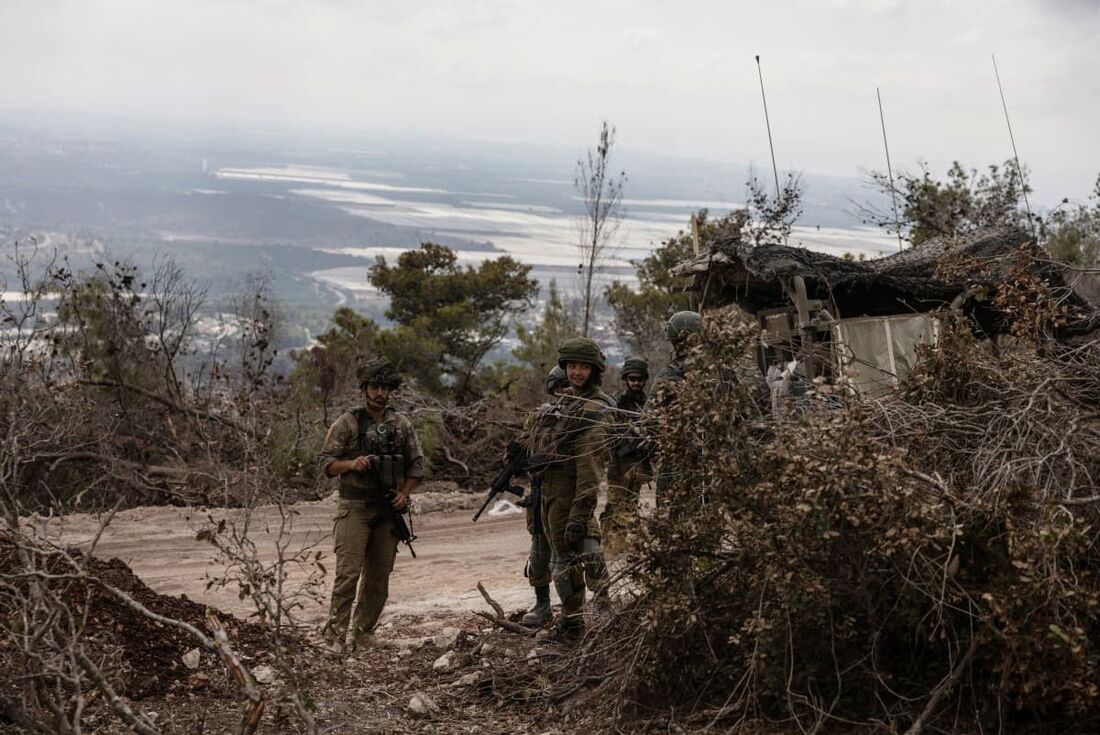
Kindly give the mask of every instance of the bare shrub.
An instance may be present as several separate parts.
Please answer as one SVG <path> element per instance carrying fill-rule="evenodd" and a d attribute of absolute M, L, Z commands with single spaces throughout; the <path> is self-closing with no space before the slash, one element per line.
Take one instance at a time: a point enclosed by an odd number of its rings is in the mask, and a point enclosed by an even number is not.
<path fill-rule="evenodd" d="M 667 485 L 622 574 L 618 614 L 601 619 L 578 650 L 536 674 L 519 674 L 517 683 L 498 680 L 498 694 L 557 699 L 594 687 L 606 714 L 752 732 L 777 727 L 787 730 L 974 730 L 994 724 L 1011 731 L 1027 725 L 1088 731 L 1100 723 L 1100 664 L 1094 654 L 1100 596 L 1096 518 L 1100 503 L 1100 349 L 1095 341 L 1074 348 L 1042 341 L 1037 349 L 997 350 L 975 338 L 971 322 L 943 315 L 939 343 L 925 350 L 913 374 L 898 390 L 874 401 L 855 400 L 842 387 L 815 383 L 799 410 L 777 420 L 767 416 L 750 360 L 757 328 L 731 311 L 709 315 L 683 381 L 660 411 L 660 463 Z"/>

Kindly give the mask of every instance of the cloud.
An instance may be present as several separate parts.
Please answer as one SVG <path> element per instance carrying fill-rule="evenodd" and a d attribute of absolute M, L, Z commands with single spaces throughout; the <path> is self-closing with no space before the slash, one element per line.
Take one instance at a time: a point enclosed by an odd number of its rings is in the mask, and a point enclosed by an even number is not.
<path fill-rule="evenodd" d="M 1037 186 L 1060 190 L 1089 185 L 1100 159 L 1093 123 L 1100 115 L 1100 3 L 1077 0 L 992 0 L 964 4 L 942 0 L 808 0 L 746 5 L 720 1 L 616 0 L 492 0 L 391 2 L 262 0 L 98 0 L 8 0 L 0 5 L 0 65 L 9 70 L 0 104 L 9 109 L 74 110 L 179 119 L 317 126 L 381 135 L 393 133 L 588 146 L 602 118 L 614 121 L 623 146 L 743 162 L 767 156 L 753 54 L 762 54 L 780 163 L 814 172 L 845 174 L 882 164 L 874 89 L 882 88 L 896 161 L 923 159 L 944 166 L 955 157 L 977 165 L 1006 158 L 1003 124 L 989 54 L 997 53 L 1022 154 L 1032 165 Z"/>

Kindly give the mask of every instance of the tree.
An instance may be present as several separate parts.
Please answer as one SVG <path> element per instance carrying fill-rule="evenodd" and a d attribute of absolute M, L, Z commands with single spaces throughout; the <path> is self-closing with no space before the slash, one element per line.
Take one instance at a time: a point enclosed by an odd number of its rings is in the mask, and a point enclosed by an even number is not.
<path fill-rule="evenodd" d="M 902 173 L 895 178 L 894 191 L 902 201 L 901 222 L 895 223 L 893 212 L 873 204 L 861 204 L 859 211 L 865 221 L 895 233 L 900 228 L 902 235 L 915 245 L 934 237 L 963 235 L 984 227 L 1002 225 L 1028 226 L 1028 215 L 1023 206 L 1024 194 L 1031 191 L 1026 167 L 1019 176 L 1014 161 L 1010 160 L 1001 165 L 990 164 L 984 172 L 965 168 L 957 161 L 953 162 L 944 182 L 934 178 L 925 163 L 920 164 L 921 172 L 917 175 Z M 871 172 L 868 177 L 872 188 L 886 195 L 892 194 L 889 178 L 885 172 Z"/>
<path fill-rule="evenodd" d="M 1072 266 L 1093 267 L 1100 265 L 1100 176 L 1098 176 L 1093 192 L 1090 196 L 1091 204 L 1071 204 L 1065 199 L 1064 204 L 1049 215 L 1043 225 L 1044 245 L 1054 259 Z"/>
<path fill-rule="evenodd" d="M 520 345 L 512 350 L 512 355 L 538 373 L 539 381 L 556 364 L 558 348 L 564 340 L 577 335 L 577 324 L 575 318 L 566 310 L 558 292 L 556 281 L 550 280 L 548 297 L 541 318 L 533 327 L 518 326 L 516 335 Z"/>
<path fill-rule="evenodd" d="M 626 179 L 625 172 L 613 173 L 609 163 L 617 132 L 604 121 L 601 127 L 598 145 L 577 162 L 574 184 L 584 205 L 584 211 L 579 220 L 579 235 L 578 248 L 584 282 L 583 289 L 583 316 L 581 330 L 583 336 L 588 337 L 594 298 L 592 287 L 594 274 L 605 260 L 624 216 L 622 202 L 623 186 Z"/>
<path fill-rule="evenodd" d="M 754 246 L 770 244 L 786 244 L 795 222 L 802 213 L 802 200 L 804 188 L 801 175 L 797 173 L 787 173 L 782 189 L 774 195 L 769 195 L 766 186 L 759 181 L 754 170 L 750 169 L 749 176 L 746 183 L 747 195 L 747 216 L 742 227 L 742 239 Z"/>
<path fill-rule="evenodd" d="M 317 338 L 317 344 L 295 355 L 296 364 L 289 378 L 300 398 L 305 398 L 308 402 L 319 401 L 323 411 L 323 421 L 327 426 L 329 422 L 328 409 L 332 398 L 343 390 L 354 386 L 354 374 L 358 356 L 375 354 L 377 349 L 376 341 L 379 330 L 377 324 L 372 320 L 347 307 L 339 307 L 333 315 L 331 328 Z"/>
<path fill-rule="evenodd" d="M 613 325 L 624 344 L 632 353 L 653 362 L 667 352 L 667 341 L 664 335 L 664 327 L 669 316 L 677 311 L 691 308 L 688 296 L 682 289 L 682 282 L 671 274 L 671 267 L 690 258 L 694 251 L 693 234 L 682 232 L 666 241 L 643 260 L 633 262 L 638 283 L 637 288 L 621 282 L 614 282 L 606 288 L 605 295 L 613 311 Z M 701 247 L 704 251 L 710 249 L 718 240 L 739 237 L 746 220 L 745 212 L 739 211 L 711 221 L 706 210 L 701 210 L 696 216 Z"/>
<path fill-rule="evenodd" d="M 187 277 L 182 268 L 170 257 L 157 256 L 154 260 L 152 276 L 149 281 L 147 301 L 143 312 L 148 328 L 154 339 L 155 349 L 163 358 L 165 387 L 176 400 L 182 399 L 181 381 L 176 368 L 177 362 L 186 354 L 186 348 L 192 337 L 198 315 L 204 305 L 207 289 L 196 281 Z"/>
<path fill-rule="evenodd" d="M 97 262 L 93 273 L 79 276 L 64 267 L 55 272 L 61 295 L 57 311 L 59 321 L 70 327 L 57 335 L 55 343 L 59 353 L 67 359 L 72 373 L 79 378 L 123 385 L 137 385 L 155 389 L 162 373 L 155 351 L 150 348 L 142 312 L 142 292 L 147 284 L 139 283 L 137 269 L 129 263 L 115 262 Z"/>
<path fill-rule="evenodd" d="M 538 290 L 538 282 L 528 276 L 532 267 L 520 263 L 509 256 L 484 261 L 476 268 L 459 266 L 454 252 L 445 246 L 425 242 L 420 248 L 402 253 L 393 267 L 380 255 L 370 271 L 369 282 L 391 299 L 386 314 L 397 326 L 378 335 L 379 351 L 398 365 L 416 367 L 431 388 L 441 389 L 445 377 L 453 384 L 459 397 L 466 395 L 471 389 L 471 381 L 484 358 L 507 334 L 512 315 L 529 308 Z M 437 380 L 430 380 L 430 372 L 436 372 Z"/>
<path fill-rule="evenodd" d="M 239 369 L 234 372 L 239 385 L 241 398 L 249 398 L 267 381 L 277 354 L 276 346 L 280 323 L 277 306 L 271 296 L 270 278 L 266 275 L 253 275 L 247 280 L 243 292 L 231 298 L 235 324 L 238 329 L 237 350 Z"/>

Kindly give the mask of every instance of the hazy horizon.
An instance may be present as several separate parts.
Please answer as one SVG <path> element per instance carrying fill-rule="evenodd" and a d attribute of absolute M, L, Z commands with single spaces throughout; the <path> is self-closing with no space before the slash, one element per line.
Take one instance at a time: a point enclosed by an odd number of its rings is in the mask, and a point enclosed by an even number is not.
<path fill-rule="evenodd" d="M 996 52 L 1022 162 L 1031 169 L 1036 201 L 1052 204 L 1089 195 L 1100 167 L 1100 146 L 1094 133 L 1100 109 L 1100 4 L 1087 0 L 997 0 L 962 4 L 939 0 L 806 0 L 763 6 L 702 0 L 682 5 L 655 0 L 544 4 L 515 0 L 477 0 L 457 6 L 433 0 L 403 5 L 337 0 L 305 4 L 266 0 L 166 0 L 156 3 L 11 0 L 0 8 L 0 63 L 15 71 L 3 83 L 2 105 L 11 114 L 93 114 L 125 124 L 208 128 L 221 134 L 366 140 L 444 141 L 475 147 L 481 142 L 563 152 L 569 161 L 593 142 L 601 119 L 617 125 L 622 153 L 771 168 L 754 56 L 761 53 L 779 167 L 817 175 L 847 177 L 885 166 L 874 88 L 882 91 L 894 165 L 912 171 L 919 159 L 942 173 L 953 159 L 980 168 L 1013 155 L 990 60 Z"/>

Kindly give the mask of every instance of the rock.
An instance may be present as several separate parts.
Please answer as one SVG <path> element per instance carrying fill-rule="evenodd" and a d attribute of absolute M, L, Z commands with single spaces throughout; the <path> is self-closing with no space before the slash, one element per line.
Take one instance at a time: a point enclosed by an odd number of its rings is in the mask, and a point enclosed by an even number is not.
<path fill-rule="evenodd" d="M 451 650 L 467 640 L 465 631 L 452 627 L 446 627 L 432 639 L 434 645 L 438 648 L 445 650 Z"/>
<path fill-rule="evenodd" d="M 201 653 L 200 649 L 196 647 L 185 653 L 182 657 L 182 662 L 188 669 L 193 670 L 198 669 L 201 659 Z"/>
<path fill-rule="evenodd" d="M 422 692 L 417 692 L 411 698 L 407 708 L 409 712 L 417 716 L 427 717 L 439 711 L 439 706 L 426 694 Z"/>
<path fill-rule="evenodd" d="M 488 643 L 484 643 L 481 647 L 480 654 L 482 658 L 490 658 L 513 657 L 518 655 L 515 650 L 506 648 L 500 645 L 495 645 Z"/>
<path fill-rule="evenodd" d="M 477 671 L 464 675 L 451 685 L 455 687 L 463 687 L 474 686 L 480 683 L 482 679 L 482 672 Z"/>
<path fill-rule="evenodd" d="M 450 673 L 461 667 L 465 663 L 457 652 L 453 651 L 448 651 L 437 659 L 433 664 L 433 670 L 442 673 Z"/>
<path fill-rule="evenodd" d="M 413 652 L 412 649 L 407 648 L 403 648 L 398 651 L 397 655 L 398 659 L 402 659 L 411 656 Z"/>
<path fill-rule="evenodd" d="M 270 666 L 262 665 L 252 669 L 252 676 L 259 684 L 272 684 L 276 679 L 276 671 Z"/>
<path fill-rule="evenodd" d="M 206 674 L 202 672 L 195 672 L 189 677 L 188 682 L 189 687 L 194 690 L 206 688 L 210 683 L 210 677 Z"/>
<path fill-rule="evenodd" d="M 527 661 L 532 663 L 537 662 L 540 657 L 540 651 L 536 648 L 532 648 L 526 656 Z"/>

